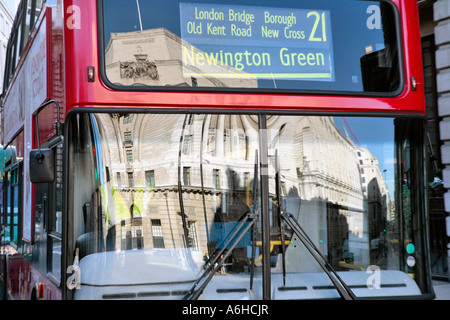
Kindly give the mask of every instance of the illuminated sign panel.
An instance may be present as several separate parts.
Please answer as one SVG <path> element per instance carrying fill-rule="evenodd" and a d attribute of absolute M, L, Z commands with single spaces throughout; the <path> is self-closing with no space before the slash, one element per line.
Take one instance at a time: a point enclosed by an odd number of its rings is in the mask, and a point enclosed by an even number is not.
<path fill-rule="evenodd" d="M 303 80 L 318 81 L 334 81 L 334 66 L 330 14 L 327 10 L 275 8 L 268 7 L 180 3 L 180 16 L 181 36 L 184 41 L 182 48 L 182 59 L 184 76 L 210 76 L 220 78 L 254 77 L 260 79 Z M 214 67 L 213 73 L 204 73 L 205 67 Z M 221 72 L 218 67 L 228 68 L 227 72 Z M 231 68 L 235 71 L 230 73 Z"/>

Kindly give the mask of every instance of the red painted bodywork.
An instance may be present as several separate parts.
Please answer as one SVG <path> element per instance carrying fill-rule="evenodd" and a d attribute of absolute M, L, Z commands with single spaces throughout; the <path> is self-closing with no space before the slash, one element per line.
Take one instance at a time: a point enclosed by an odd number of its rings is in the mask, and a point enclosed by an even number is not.
<path fill-rule="evenodd" d="M 61 290 L 44 275 L 30 265 L 26 259 L 20 254 L 16 253 L 8 256 L 8 277 L 7 284 L 10 297 L 14 300 L 29 300 L 33 299 L 50 300 L 61 300 Z M 39 294 L 37 287 L 41 288 L 40 292 Z"/>
<path fill-rule="evenodd" d="M 100 75 L 97 14 L 97 0 L 66 0 L 61 8 L 52 8 L 48 26 L 47 38 L 49 60 L 47 65 L 50 71 L 47 89 L 48 99 L 56 99 L 61 104 L 61 119 L 64 123 L 66 113 L 75 108 L 91 107 L 102 108 L 114 108 L 201 109 L 218 109 L 299 111 L 360 113 L 425 114 L 424 84 L 422 62 L 420 32 L 417 1 L 408 0 L 393 0 L 400 12 L 403 50 L 404 86 L 402 93 L 395 97 L 344 96 L 330 95 L 286 94 L 210 92 L 152 92 L 136 91 L 132 92 L 116 91 L 108 87 L 102 80 Z M 62 299 L 61 290 L 46 277 L 33 268 L 23 256 L 16 251 L 8 257 L 8 291 L 13 299 L 30 299 L 36 292 L 36 284 L 43 284 L 43 299 Z M 47 107 L 39 116 L 41 144 L 55 134 L 54 126 L 57 110 Z M 73 19 L 73 12 L 70 8 L 74 5 L 80 8 L 80 28 L 67 28 L 68 18 Z M 96 72 L 94 82 L 88 82 L 87 69 L 92 66 Z M 416 78 L 417 86 L 416 90 L 412 90 L 411 77 Z M 32 144 L 36 147 L 36 140 L 34 136 Z M 4 146 L 12 141 L 3 141 Z M 27 51 L 22 55 L 26 58 Z M 63 11 L 64 16 L 58 16 Z"/>

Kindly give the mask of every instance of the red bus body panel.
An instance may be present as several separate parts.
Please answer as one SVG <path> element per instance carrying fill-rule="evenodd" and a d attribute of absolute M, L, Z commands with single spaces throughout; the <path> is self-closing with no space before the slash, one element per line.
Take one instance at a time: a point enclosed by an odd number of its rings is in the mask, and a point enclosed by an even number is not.
<path fill-rule="evenodd" d="M 394 98 L 382 97 L 321 95 L 275 94 L 207 92 L 200 93 L 180 92 L 149 92 L 137 91 L 133 92 L 115 91 L 107 87 L 101 80 L 98 50 L 97 10 L 95 1 L 87 1 L 74 0 L 65 2 L 65 20 L 81 18 L 81 28 L 65 28 L 65 39 L 67 111 L 75 107 L 89 106 L 104 107 L 188 108 L 201 109 L 247 109 L 291 111 L 295 110 L 310 111 L 370 112 L 383 113 L 425 113 L 424 91 L 420 35 L 417 3 L 413 1 L 401 0 L 395 1 L 401 13 L 404 71 L 405 86 L 402 93 Z M 91 66 L 95 68 L 95 82 L 88 82 L 86 69 Z M 411 77 L 416 79 L 417 87 L 413 92 L 411 85 Z M 78 7 L 81 14 L 77 16 L 73 11 L 74 6 Z"/>
<path fill-rule="evenodd" d="M 17 253 L 12 255 L 8 256 L 8 289 L 10 297 L 14 300 L 29 300 L 33 299 L 50 300 L 62 300 L 61 290 L 37 270 L 31 266 L 25 258 L 20 254 Z M 35 297 L 31 296 L 36 293 Z"/>
<path fill-rule="evenodd" d="M 130 92 L 112 90 L 102 80 L 100 72 L 98 25 L 97 0 L 66 0 L 61 8 L 47 9 L 47 17 L 51 18 L 47 23 L 48 68 L 47 89 L 47 98 L 57 100 L 61 106 L 61 121 L 64 122 L 65 116 L 72 109 L 86 107 L 109 108 L 149 108 L 173 110 L 180 109 L 210 110 L 214 109 L 298 111 L 307 112 L 334 112 L 378 114 L 426 114 L 422 62 L 418 6 L 416 1 L 406 0 L 394 0 L 400 13 L 402 35 L 404 82 L 403 90 L 397 97 L 379 97 L 359 95 L 338 96 L 334 94 L 323 94 L 319 95 L 284 93 L 280 94 L 272 93 L 213 92 L 212 90 L 203 92 L 136 91 Z M 8 279 L 7 283 L 10 296 L 15 299 L 29 299 L 41 289 L 42 294 L 41 299 L 62 299 L 61 289 L 30 265 L 23 255 L 16 252 L 8 257 L 7 265 Z M 54 125 L 56 117 L 56 108 L 48 107 L 40 113 L 39 120 L 40 142 L 43 143 L 55 134 Z M 88 82 L 88 67 L 94 67 L 94 82 Z M 31 143 L 35 148 L 37 144 L 33 123 L 32 141 L 24 141 L 25 145 Z M 25 49 L 22 59 L 32 59 Z M 35 239 L 24 239 L 31 245 Z M 12 141 L 3 141 L 4 146 L 9 145 Z M 413 87 L 413 77 L 418 86 Z M 31 197 L 35 197 L 34 185 Z M 34 220 L 28 222 L 34 227 Z M 63 279 L 60 286 L 66 286 Z M 36 211 L 33 203 L 31 210 Z M 64 16 L 58 16 L 62 10 Z M 30 113 L 25 117 L 33 117 Z"/>

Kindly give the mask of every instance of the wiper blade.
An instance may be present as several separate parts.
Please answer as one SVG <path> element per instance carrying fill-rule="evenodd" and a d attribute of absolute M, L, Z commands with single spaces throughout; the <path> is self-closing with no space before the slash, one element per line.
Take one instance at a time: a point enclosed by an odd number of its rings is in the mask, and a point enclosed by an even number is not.
<path fill-rule="evenodd" d="M 227 240 L 220 250 L 209 259 L 207 263 L 207 267 L 200 277 L 184 297 L 183 300 L 196 300 L 202 293 L 216 272 L 224 263 L 233 250 L 252 226 L 254 225 L 257 220 L 257 215 L 248 212 L 243 219 L 231 230 L 229 234 L 232 233 L 230 237 L 225 237 Z M 206 278 L 199 287 L 200 282 L 206 277 Z M 221 243 L 225 242 L 224 239 Z"/>
<path fill-rule="evenodd" d="M 258 215 L 258 152 L 259 151 L 255 150 L 254 176 L 253 189 L 253 214 Z M 254 222 L 252 229 L 252 243 L 251 260 L 250 279 L 250 283 L 249 287 L 251 291 L 253 288 L 253 284 L 255 268 L 256 243 L 256 238 L 257 226 Z"/>
<path fill-rule="evenodd" d="M 330 279 L 340 295 L 343 299 L 348 300 L 356 300 L 357 298 L 352 291 L 340 277 L 320 251 L 311 240 L 295 218 L 292 214 L 286 212 L 282 212 L 281 216 L 286 222 L 293 231 L 299 238 L 300 240 L 315 259 Z"/>
<path fill-rule="evenodd" d="M 180 213 L 181 215 L 184 234 L 185 248 L 190 248 L 191 247 L 189 239 L 189 233 L 187 223 L 187 219 L 186 221 L 187 216 L 185 213 L 183 199 L 183 194 L 182 196 L 183 190 L 181 180 L 181 168 L 182 146 L 184 137 L 184 133 L 186 125 L 188 115 L 186 115 L 183 123 L 179 146 L 178 157 L 178 176 L 177 174 L 178 182 L 178 193 L 179 197 Z"/>
<path fill-rule="evenodd" d="M 282 254 L 282 261 L 283 283 L 283 287 L 285 287 L 286 279 L 286 269 L 285 254 L 286 250 L 285 243 L 284 224 L 282 220 L 283 205 L 281 193 L 281 176 L 280 169 L 281 171 L 280 164 L 278 154 L 278 149 L 275 150 L 276 172 L 276 192 L 278 207 L 279 214 L 278 215 L 278 219 L 280 231 L 281 248 Z"/>

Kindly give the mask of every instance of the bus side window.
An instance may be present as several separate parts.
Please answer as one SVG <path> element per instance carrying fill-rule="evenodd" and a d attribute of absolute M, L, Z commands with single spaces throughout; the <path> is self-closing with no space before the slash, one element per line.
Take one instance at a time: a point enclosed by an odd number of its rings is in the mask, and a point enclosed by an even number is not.
<path fill-rule="evenodd" d="M 54 180 L 48 184 L 49 188 L 49 194 L 48 227 L 48 271 L 57 282 L 61 280 L 62 236 L 62 156 L 62 152 L 63 144 L 59 143 L 51 149 L 53 151 L 53 155 L 54 169 L 53 167 Z"/>
<path fill-rule="evenodd" d="M 21 231 L 22 223 L 22 205 L 21 201 L 22 197 L 22 179 L 23 167 L 22 162 L 18 162 L 5 171 L 5 187 L 3 196 L 5 213 L 4 215 L 5 221 L 4 220 L 5 230 L 4 234 L 5 238 L 5 242 L 18 246 L 20 245 L 22 237 Z"/>

